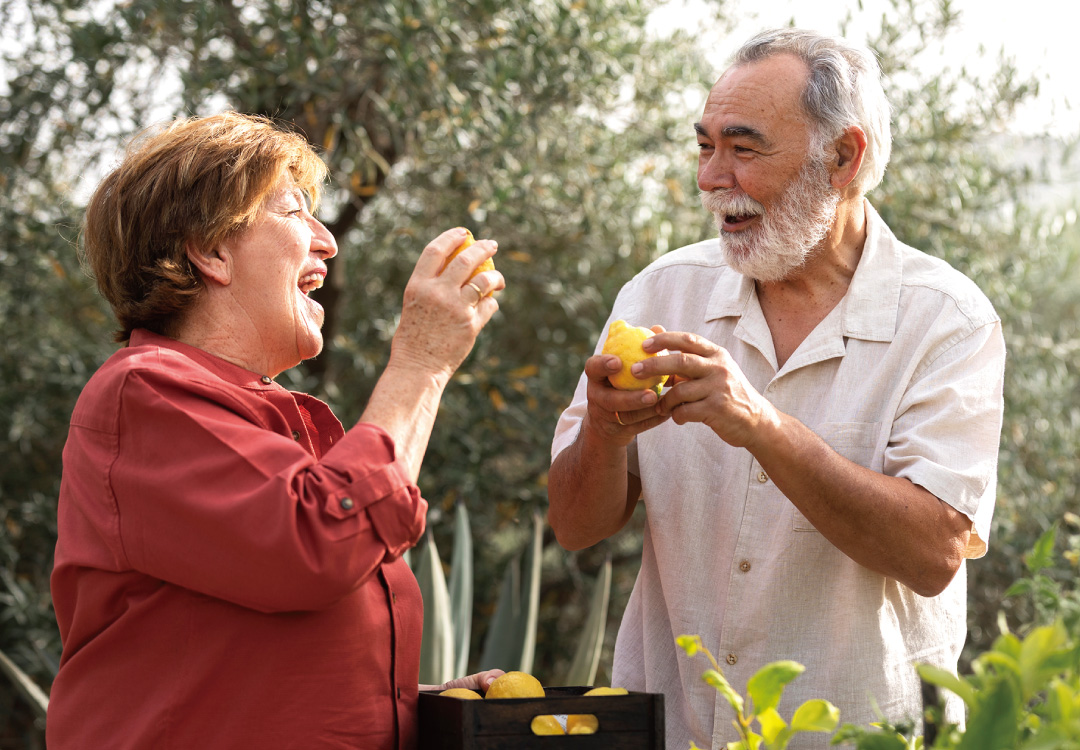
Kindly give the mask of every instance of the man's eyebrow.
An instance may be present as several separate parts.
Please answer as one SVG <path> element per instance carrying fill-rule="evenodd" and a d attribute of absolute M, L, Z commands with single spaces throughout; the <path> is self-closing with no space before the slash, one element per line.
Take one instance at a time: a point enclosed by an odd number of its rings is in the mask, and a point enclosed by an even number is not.
<path fill-rule="evenodd" d="M 753 128 L 746 126 L 727 126 L 721 132 L 721 136 L 727 138 L 746 138 L 762 146 L 769 146 L 769 141 L 764 134 Z M 710 137 L 702 124 L 698 122 L 694 124 L 694 129 L 698 135 L 709 140 Z"/>
<path fill-rule="evenodd" d="M 769 141 L 762 132 L 747 126 L 730 126 L 725 128 L 721 131 L 722 137 L 735 138 L 745 138 L 763 146 L 768 145 Z"/>

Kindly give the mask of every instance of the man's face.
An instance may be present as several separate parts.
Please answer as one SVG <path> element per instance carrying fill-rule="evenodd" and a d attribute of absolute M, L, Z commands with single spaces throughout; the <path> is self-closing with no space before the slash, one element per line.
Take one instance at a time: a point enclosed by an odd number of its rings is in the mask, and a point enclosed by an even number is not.
<path fill-rule="evenodd" d="M 821 153 L 809 153 L 813 128 L 799 101 L 808 74 L 805 65 L 794 56 L 782 55 L 731 69 L 713 87 L 701 121 L 697 125 L 699 148 L 698 184 L 704 207 L 715 215 L 727 261 L 739 272 L 764 282 L 787 278 L 799 268 L 832 227 L 840 194 L 830 183 L 830 175 Z"/>

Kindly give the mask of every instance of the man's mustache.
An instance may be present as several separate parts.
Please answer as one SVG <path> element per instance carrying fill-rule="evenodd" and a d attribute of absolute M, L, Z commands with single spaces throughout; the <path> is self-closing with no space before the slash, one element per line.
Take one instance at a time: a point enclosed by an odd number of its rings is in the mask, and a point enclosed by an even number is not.
<path fill-rule="evenodd" d="M 734 189 L 721 188 L 710 191 L 699 190 L 700 201 L 705 209 L 717 216 L 748 216 L 761 215 L 765 213 L 765 207 L 759 202 L 749 196 Z"/>

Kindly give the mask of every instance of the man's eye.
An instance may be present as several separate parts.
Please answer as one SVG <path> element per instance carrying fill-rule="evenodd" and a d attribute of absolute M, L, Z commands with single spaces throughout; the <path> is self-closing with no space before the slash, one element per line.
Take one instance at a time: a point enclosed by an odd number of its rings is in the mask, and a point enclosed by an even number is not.
<path fill-rule="evenodd" d="M 714 147 L 710 144 L 704 143 L 698 143 L 698 145 L 699 149 L 703 151 L 706 150 L 710 150 Z"/>

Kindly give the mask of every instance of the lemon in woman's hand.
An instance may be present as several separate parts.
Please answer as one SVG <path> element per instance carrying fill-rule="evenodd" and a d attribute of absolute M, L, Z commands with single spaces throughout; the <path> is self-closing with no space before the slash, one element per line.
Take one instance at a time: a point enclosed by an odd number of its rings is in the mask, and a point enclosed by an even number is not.
<path fill-rule="evenodd" d="M 631 366 L 637 362 L 657 356 L 645 352 L 641 343 L 655 334 L 649 328 L 629 326 L 624 320 L 614 320 L 610 325 L 607 338 L 602 349 L 603 354 L 615 355 L 621 360 L 622 366 L 620 372 L 607 376 L 613 387 L 623 390 L 638 390 L 647 389 L 652 390 L 659 395 L 663 384 L 667 379 L 666 375 L 643 379 L 639 379 L 633 376 L 630 371 Z"/>
<path fill-rule="evenodd" d="M 545 697 L 544 689 L 540 682 L 533 676 L 519 671 L 510 671 L 500 676 L 493 681 L 486 692 L 486 698 L 541 698 Z"/>
<path fill-rule="evenodd" d="M 451 688 L 441 692 L 439 695 L 442 696 L 473 700 L 482 699 L 482 696 L 478 693 L 470 689 L 464 688 Z"/>
<path fill-rule="evenodd" d="M 449 255 L 440 272 L 444 270 L 451 260 L 461 252 L 475 243 L 474 237 L 470 231 L 466 229 L 466 236 L 462 243 Z M 471 275 L 470 279 L 480 273 L 485 271 L 494 270 L 495 268 L 492 258 L 488 258 L 477 267 Z"/>

